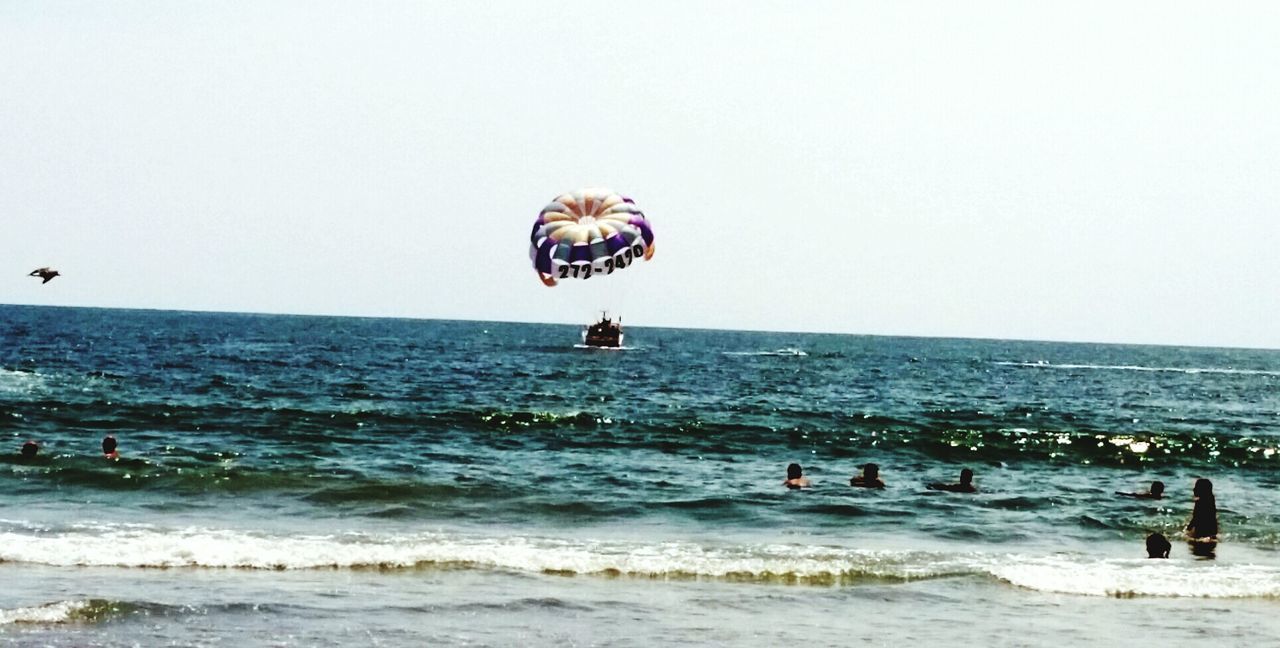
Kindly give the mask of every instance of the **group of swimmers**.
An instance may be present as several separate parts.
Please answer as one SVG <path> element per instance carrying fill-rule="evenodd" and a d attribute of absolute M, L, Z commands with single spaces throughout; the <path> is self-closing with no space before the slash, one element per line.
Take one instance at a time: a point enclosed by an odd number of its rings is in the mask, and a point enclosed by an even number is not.
<path fill-rule="evenodd" d="M 1200 477 L 1193 486 L 1193 512 L 1185 528 L 1186 537 L 1191 541 L 1193 553 L 1199 556 L 1212 557 L 1219 530 L 1216 509 L 1216 502 L 1211 481 Z M 862 473 L 850 478 L 850 487 L 882 489 L 887 486 L 879 475 L 879 465 L 867 462 L 862 468 Z M 926 483 L 926 489 L 962 493 L 977 493 L 977 488 L 973 484 L 973 470 L 964 467 L 957 483 Z M 1169 558 L 1171 543 L 1163 534 L 1156 532 L 1148 535 L 1146 539 L 1148 558 Z M 782 484 L 791 490 L 811 487 L 811 481 L 803 475 L 801 464 L 792 463 L 787 466 L 787 477 Z M 1126 492 L 1116 491 L 1116 495 L 1140 499 L 1162 500 L 1165 487 L 1164 483 L 1158 480 L 1152 482 L 1147 492 Z"/>
<path fill-rule="evenodd" d="M 121 458 L 117 448 L 118 444 L 116 438 L 112 435 L 108 435 L 102 439 L 101 447 L 104 458 L 110 460 L 117 460 Z M 39 444 L 28 439 L 21 447 L 20 452 L 20 458 L 24 461 L 31 461 L 37 458 L 40 448 Z"/>
<path fill-rule="evenodd" d="M 862 474 L 851 477 L 850 482 L 850 487 L 882 489 L 886 487 L 884 482 L 879 477 L 879 465 L 874 463 L 867 463 L 862 468 Z M 974 493 L 978 490 L 972 485 L 973 471 L 967 467 L 960 472 L 959 483 L 930 483 L 925 486 L 929 489 L 953 492 Z M 809 479 L 803 476 L 803 470 L 799 463 L 790 463 L 787 468 L 787 478 L 782 484 L 791 489 L 797 489 L 810 487 L 811 483 Z"/>
<path fill-rule="evenodd" d="M 1192 541 L 1194 551 L 1197 544 L 1202 547 L 1196 555 L 1212 555 L 1211 543 L 1215 543 L 1218 533 L 1218 524 L 1215 499 L 1210 480 L 1201 477 L 1195 483 L 1193 490 L 1193 510 L 1191 518 L 1185 528 L 1188 539 Z M 977 489 L 973 484 L 973 470 L 963 467 L 956 483 L 926 483 L 926 489 L 960 493 L 976 493 Z M 886 485 L 879 475 L 879 465 L 867 462 L 862 468 L 861 474 L 850 478 L 849 486 L 857 488 L 884 489 Z M 1149 558 L 1168 558 L 1172 546 L 1165 536 L 1159 533 L 1152 533 L 1145 538 Z M 811 481 L 803 475 L 801 464 L 792 463 L 787 466 L 787 477 L 782 484 L 791 490 L 811 487 Z M 1126 492 L 1116 491 L 1116 495 L 1141 499 L 1161 500 L 1166 486 L 1160 481 L 1153 481 L 1147 492 Z M 103 438 L 101 446 L 103 458 L 114 461 L 120 459 L 117 441 L 113 434 Z M 35 460 L 39 451 L 39 444 L 29 440 L 21 446 L 20 457 L 25 461 Z M 1210 548 L 1205 550 L 1206 543 Z"/>

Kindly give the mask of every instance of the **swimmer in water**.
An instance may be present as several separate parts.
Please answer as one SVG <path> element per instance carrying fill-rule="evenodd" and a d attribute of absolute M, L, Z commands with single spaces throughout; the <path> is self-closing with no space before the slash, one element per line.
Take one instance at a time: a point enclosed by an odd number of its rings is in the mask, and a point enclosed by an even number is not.
<path fill-rule="evenodd" d="M 963 468 L 960 474 L 959 483 L 954 484 L 938 483 L 932 483 L 927 485 L 927 489 L 964 493 L 976 493 L 976 488 L 972 485 L 973 475 L 973 471 L 968 468 Z"/>
<path fill-rule="evenodd" d="M 1207 479 L 1201 478 L 1196 480 L 1193 490 L 1194 501 L 1192 515 L 1186 527 L 1186 533 L 1189 539 L 1200 541 L 1215 541 L 1219 531 L 1216 510 L 1216 501 L 1212 488 L 1212 483 Z"/>
<path fill-rule="evenodd" d="M 1159 533 L 1152 533 L 1146 537 L 1146 547 L 1149 558 L 1159 558 L 1168 559 L 1171 549 L 1171 544 L 1166 537 Z"/>
<path fill-rule="evenodd" d="M 25 461 L 30 461 L 36 458 L 40 447 L 35 442 L 28 440 L 22 446 L 20 452 L 21 459 Z"/>
<path fill-rule="evenodd" d="M 117 442 L 114 436 L 108 435 L 102 440 L 102 450 L 104 457 L 109 460 L 118 460 L 120 456 L 117 450 Z"/>
<path fill-rule="evenodd" d="M 879 469 L 877 464 L 873 463 L 868 463 L 863 466 L 862 475 L 852 477 L 850 481 L 850 486 L 861 488 L 870 488 L 881 489 L 885 488 L 884 482 L 878 478 Z"/>
<path fill-rule="evenodd" d="M 1148 492 L 1126 492 L 1116 491 L 1115 494 L 1117 495 L 1139 499 L 1162 499 L 1163 492 L 1165 488 L 1163 482 L 1157 480 L 1153 481 Z"/>
<path fill-rule="evenodd" d="M 796 489 L 809 487 L 811 484 L 809 479 L 803 477 L 802 468 L 799 463 L 791 463 L 787 468 L 787 478 L 782 484 L 788 488 Z"/>

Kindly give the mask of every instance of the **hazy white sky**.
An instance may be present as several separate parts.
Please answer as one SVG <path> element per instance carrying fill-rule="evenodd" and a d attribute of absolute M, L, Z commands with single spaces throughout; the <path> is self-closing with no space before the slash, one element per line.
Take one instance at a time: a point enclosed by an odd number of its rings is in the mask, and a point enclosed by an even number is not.
<path fill-rule="evenodd" d="M 13 303 L 581 322 L 606 306 L 643 325 L 1280 347 L 1280 3 L 954 2 L 372 2 L 10 2 L 0 3 L 0 303 Z M 544 288 L 527 256 L 529 227 L 544 203 L 563 191 L 601 184 L 634 197 L 655 225 L 657 253 L 652 261 L 609 277 Z M 66 275 L 44 286 L 24 274 L 46 264 Z"/>

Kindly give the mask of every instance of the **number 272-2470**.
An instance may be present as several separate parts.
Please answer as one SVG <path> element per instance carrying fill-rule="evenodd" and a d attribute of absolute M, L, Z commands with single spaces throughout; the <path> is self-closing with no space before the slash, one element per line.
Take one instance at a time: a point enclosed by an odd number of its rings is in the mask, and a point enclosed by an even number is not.
<path fill-rule="evenodd" d="M 616 270 L 623 269 L 632 263 L 634 259 L 642 256 L 644 248 L 640 244 L 636 244 L 613 256 L 603 260 L 604 274 L 610 274 Z M 580 263 L 571 265 L 562 265 L 558 267 L 559 278 L 565 279 L 570 278 L 589 278 L 596 272 L 591 264 Z"/>

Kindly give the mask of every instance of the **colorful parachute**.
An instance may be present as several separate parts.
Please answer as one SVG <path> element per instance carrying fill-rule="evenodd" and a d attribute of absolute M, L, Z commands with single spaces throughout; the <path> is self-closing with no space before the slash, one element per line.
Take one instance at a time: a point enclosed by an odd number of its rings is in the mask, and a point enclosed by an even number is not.
<path fill-rule="evenodd" d="M 632 200 L 605 189 L 585 189 L 560 195 L 542 210 L 532 229 L 530 255 L 535 269 L 545 285 L 554 287 L 559 279 L 586 279 L 610 274 L 628 267 L 642 258 L 649 260 L 654 253 L 653 232 L 644 215 Z"/>

